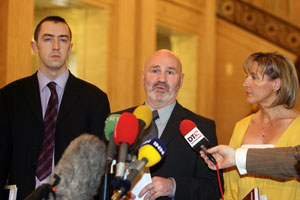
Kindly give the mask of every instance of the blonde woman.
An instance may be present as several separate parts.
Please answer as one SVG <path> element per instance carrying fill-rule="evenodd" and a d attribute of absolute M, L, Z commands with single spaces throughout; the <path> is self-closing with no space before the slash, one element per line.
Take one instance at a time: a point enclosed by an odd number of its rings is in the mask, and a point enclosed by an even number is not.
<path fill-rule="evenodd" d="M 298 80 L 296 71 L 292 62 L 287 58 L 277 53 L 254 53 L 245 60 L 243 68 L 246 74 L 246 79 L 242 85 L 245 89 L 248 102 L 252 104 L 258 104 L 260 108 L 259 111 L 239 121 L 236 125 L 229 145 L 235 148 L 241 147 L 250 148 L 266 148 L 295 146 L 300 144 L 300 120 L 299 113 L 293 109 L 297 101 L 298 93 Z M 225 184 L 225 199 L 235 200 L 236 199 L 242 199 L 254 188 L 259 188 L 259 194 L 265 196 L 268 200 L 279 199 L 299 199 L 300 195 L 300 182 L 295 179 L 279 180 L 269 177 L 246 175 L 240 175 L 236 168 L 231 168 L 224 174 Z"/>

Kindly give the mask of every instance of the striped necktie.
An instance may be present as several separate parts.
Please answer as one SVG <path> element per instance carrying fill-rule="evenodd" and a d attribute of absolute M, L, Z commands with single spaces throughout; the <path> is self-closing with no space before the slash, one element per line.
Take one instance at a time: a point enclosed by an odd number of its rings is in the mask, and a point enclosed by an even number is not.
<path fill-rule="evenodd" d="M 54 149 L 54 138 L 56 126 L 57 113 L 58 109 L 58 96 L 56 90 L 56 83 L 54 82 L 49 82 L 47 85 L 51 91 L 51 95 L 49 99 L 46 111 L 44 118 L 44 130 L 45 132 L 43 144 L 41 153 L 40 154 L 36 172 L 36 175 L 41 182 L 43 180 L 51 174 L 52 170 L 53 153 Z"/>

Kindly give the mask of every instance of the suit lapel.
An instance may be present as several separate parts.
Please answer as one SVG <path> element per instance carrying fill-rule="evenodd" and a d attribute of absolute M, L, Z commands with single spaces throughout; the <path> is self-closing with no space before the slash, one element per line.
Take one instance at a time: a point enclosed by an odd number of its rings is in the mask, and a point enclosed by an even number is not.
<path fill-rule="evenodd" d="M 43 124 L 43 120 L 41 103 L 39 87 L 37 76 L 37 73 L 35 73 L 35 74 L 29 77 L 28 82 L 25 82 L 25 90 L 23 91 L 25 98 L 29 105 L 32 109 L 31 109 L 34 115 L 38 120 L 41 124 Z"/>
<path fill-rule="evenodd" d="M 179 133 L 180 135 L 179 130 L 181 121 L 186 118 L 186 114 L 184 111 L 183 107 L 177 102 L 174 108 L 166 126 L 160 138 L 164 143 L 167 146 Z"/>
<path fill-rule="evenodd" d="M 64 118 L 71 110 L 74 105 L 78 99 L 79 97 L 79 91 L 80 87 L 77 84 L 77 78 L 70 73 L 65 88 L 61 103 L 59 110 L 57 121 L 57 125 L 59 125 Z"/>

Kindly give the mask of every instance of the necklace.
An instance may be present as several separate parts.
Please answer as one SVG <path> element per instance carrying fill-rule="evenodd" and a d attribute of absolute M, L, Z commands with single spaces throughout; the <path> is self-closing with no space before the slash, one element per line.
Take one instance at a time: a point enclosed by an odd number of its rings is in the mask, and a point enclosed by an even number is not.
<path fill-rule="evenodd" d="M 268 123 L 270 124 L 266 124 L 268 125 L 264 127 L 263 124 L 261 128 L 262 130 L 261 136 L 264 138 L 268 135 L 267 134 L 270 130 L 272 126 L 272 122 Z"/>
<path fill-rule="evenodd" d="M 260 117 L 261 134 L 261 137 L 264 138 L 269 137 L 271 134 L 273 130 L 274 132 L 274 127 L 272 126 L 276 126 L 276 122 L 277 123 L 279 118 L 278 114 L 274 116 L 272 117 L 274 118 L 268 117 L 266 117 L 270 119 L 268 120 L 264 120 L 263 121 L 264 117 Z"/>

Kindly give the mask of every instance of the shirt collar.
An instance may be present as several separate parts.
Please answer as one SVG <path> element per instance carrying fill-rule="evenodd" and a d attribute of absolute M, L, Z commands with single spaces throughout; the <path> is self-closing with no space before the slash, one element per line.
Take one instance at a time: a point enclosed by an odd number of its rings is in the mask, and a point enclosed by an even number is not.
<path fill-rule="evenodd" d="M 159 118 L 157 120 L 161 122 L 159 123 L 165 124 L 169 119 L 174 108 L 176 104 L 176 101 L 174 101 L 174 102 L 164 107 L 157 110 L 159 115 Z M 156 109 L 153 109 L 150 105 L 145 102 L 145 105 L 149 107 L 152 111 Z"/>
<path fill-rule="evenodd" d="M 67 70 L 54 80 L 51 80 L 39 70 L 38 70 L 37 74 L 40 90 L 40 92 L 46 87 L 49 82 L 54 81 L 56 83 L 59 88 L 64 89 L 70 73 L 69 70 Z"/>

